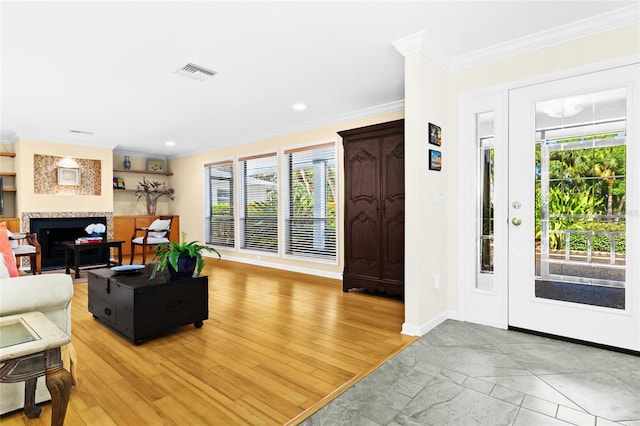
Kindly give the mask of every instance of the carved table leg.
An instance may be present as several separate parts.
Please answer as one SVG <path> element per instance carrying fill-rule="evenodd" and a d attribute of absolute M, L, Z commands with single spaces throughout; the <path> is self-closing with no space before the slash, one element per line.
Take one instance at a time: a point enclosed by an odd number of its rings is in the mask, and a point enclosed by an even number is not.
<path fill-rule="evenodd" d="M 70 373 L 62 367 L 60 348 L 45 351 L 45 363 L 46 385 L 51 395 L 52 411 L 51 426 L 63 426 L 72 385 L 72 378 Z"/>
<path fill-rule="evenodd" d="M 38 418 L 41 412 L 41 407 L 35 404 L 35 394 L 37 381 L 37 377 L 35 378 L 25 380 L 25 390 L 24 411 L 25 415 L 29 418 Z"/>

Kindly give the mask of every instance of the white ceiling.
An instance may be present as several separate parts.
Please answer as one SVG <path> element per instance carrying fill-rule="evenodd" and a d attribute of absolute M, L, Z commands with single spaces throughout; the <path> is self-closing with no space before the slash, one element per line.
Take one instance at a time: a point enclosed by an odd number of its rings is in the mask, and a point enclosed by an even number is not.
<path fill-rule="evenodd" d="M 402 108 L 404 59 L 391 42 L 424 30 L 428 46 L 424 50 L 441 66 L 451 72 L 523 48 L 531 48 L 542 41 L 548 44 L 625 24 L 638 19 L 639 1 L 421 1 L 293 2 L 141 1 L 74 2 L 1 0 L 0 130 L 4 141 L 18 138 L 115 148 L 117 152 L 173 157 L 221 148 L 327 124 L 363 115 Z M 174 73 L 187 63 L 194 63 L 219 73 L 207 82 L 199 82 Z M 299 112 L 291 108 L 296 101 L 307 104 L 307 110 Z M 88 131 L 93 135 L 73 134 L 70 130 Z M 172 148 L 164 146 L 168 139 L 177 144 Z"/>

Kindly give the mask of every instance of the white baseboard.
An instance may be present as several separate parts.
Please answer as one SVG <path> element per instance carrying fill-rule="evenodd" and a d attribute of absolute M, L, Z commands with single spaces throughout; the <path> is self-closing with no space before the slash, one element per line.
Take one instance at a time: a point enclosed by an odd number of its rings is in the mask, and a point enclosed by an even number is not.
<path fill-rule="evenodd" d="M 259 260 L 235 257 L 225 254 L 224 259 L 225 260 L 259 266 L 272 268 L 294 272 L 324 277 L 333 279 L 342 280 L 342 273 L 335 273 L 323 270 L 317 270 L 319 269 L 300 267 L 276 263 L 272 263 Z"/>
<path fill-rule="evenodd" d="M 457 316 L 457 312 L 453 311 L 445 311 L 435 317 L 426 323 L 419 325 L 415 325 L 409 324 L 405 322 L 402 327 L 402 334 L 413 336 L 422 336 L 430 331 L 448 319 L 455 319 Z"/>

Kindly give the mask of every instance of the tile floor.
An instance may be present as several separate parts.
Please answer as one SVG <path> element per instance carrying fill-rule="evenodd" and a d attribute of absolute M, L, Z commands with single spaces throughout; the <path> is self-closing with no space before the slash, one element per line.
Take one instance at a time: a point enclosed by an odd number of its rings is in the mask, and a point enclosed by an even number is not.
<path fill-rule="evenodd" d="M 640 357 L 511 331 L 451 320 L 447 320 L 394 357 L 302 423 L 307 426 L 324 425 L 510 425 L 518 426 L 569 425 L 607 426 L 612 425 L 640 426 Z"/>

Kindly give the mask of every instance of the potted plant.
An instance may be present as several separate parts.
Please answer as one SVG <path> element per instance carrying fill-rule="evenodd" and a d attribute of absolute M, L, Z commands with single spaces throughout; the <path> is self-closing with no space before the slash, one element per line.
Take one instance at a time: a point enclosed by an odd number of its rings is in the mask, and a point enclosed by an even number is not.
<path fill-rule="evenodd" d="M 183 232 L 181 242 L 173 242 L 159 244 L 156 252 L 152 260 L 156 262 L 149 279 L 154 278 L 158 272 L 168 269 L 172 279 L 191 277 L 194 276 L 199 276 L 205 264 L 204 260 L 202 256 L 202 251 L 212 252 L 217 254 L 219 259 L 221 257 L 220 253 L 214 248 L 210 246 L 200 244 L 196 241 L 186 242 L 186 232 Z"/>
<path fill-rule="evenodd" d="M 138 202 L 143 195 L 146 200 L 147 213 L 150 215 L 155 215 L 156 211 L 158 198 L 165 197 L 169 198 L 170 200 L 174 200 L 174 189 L 167 187 L 166 182 L 152 181 L 147 181 L 143 175 L 143 181 L 138 183 L 136 192 L 137 200 Z"/>

